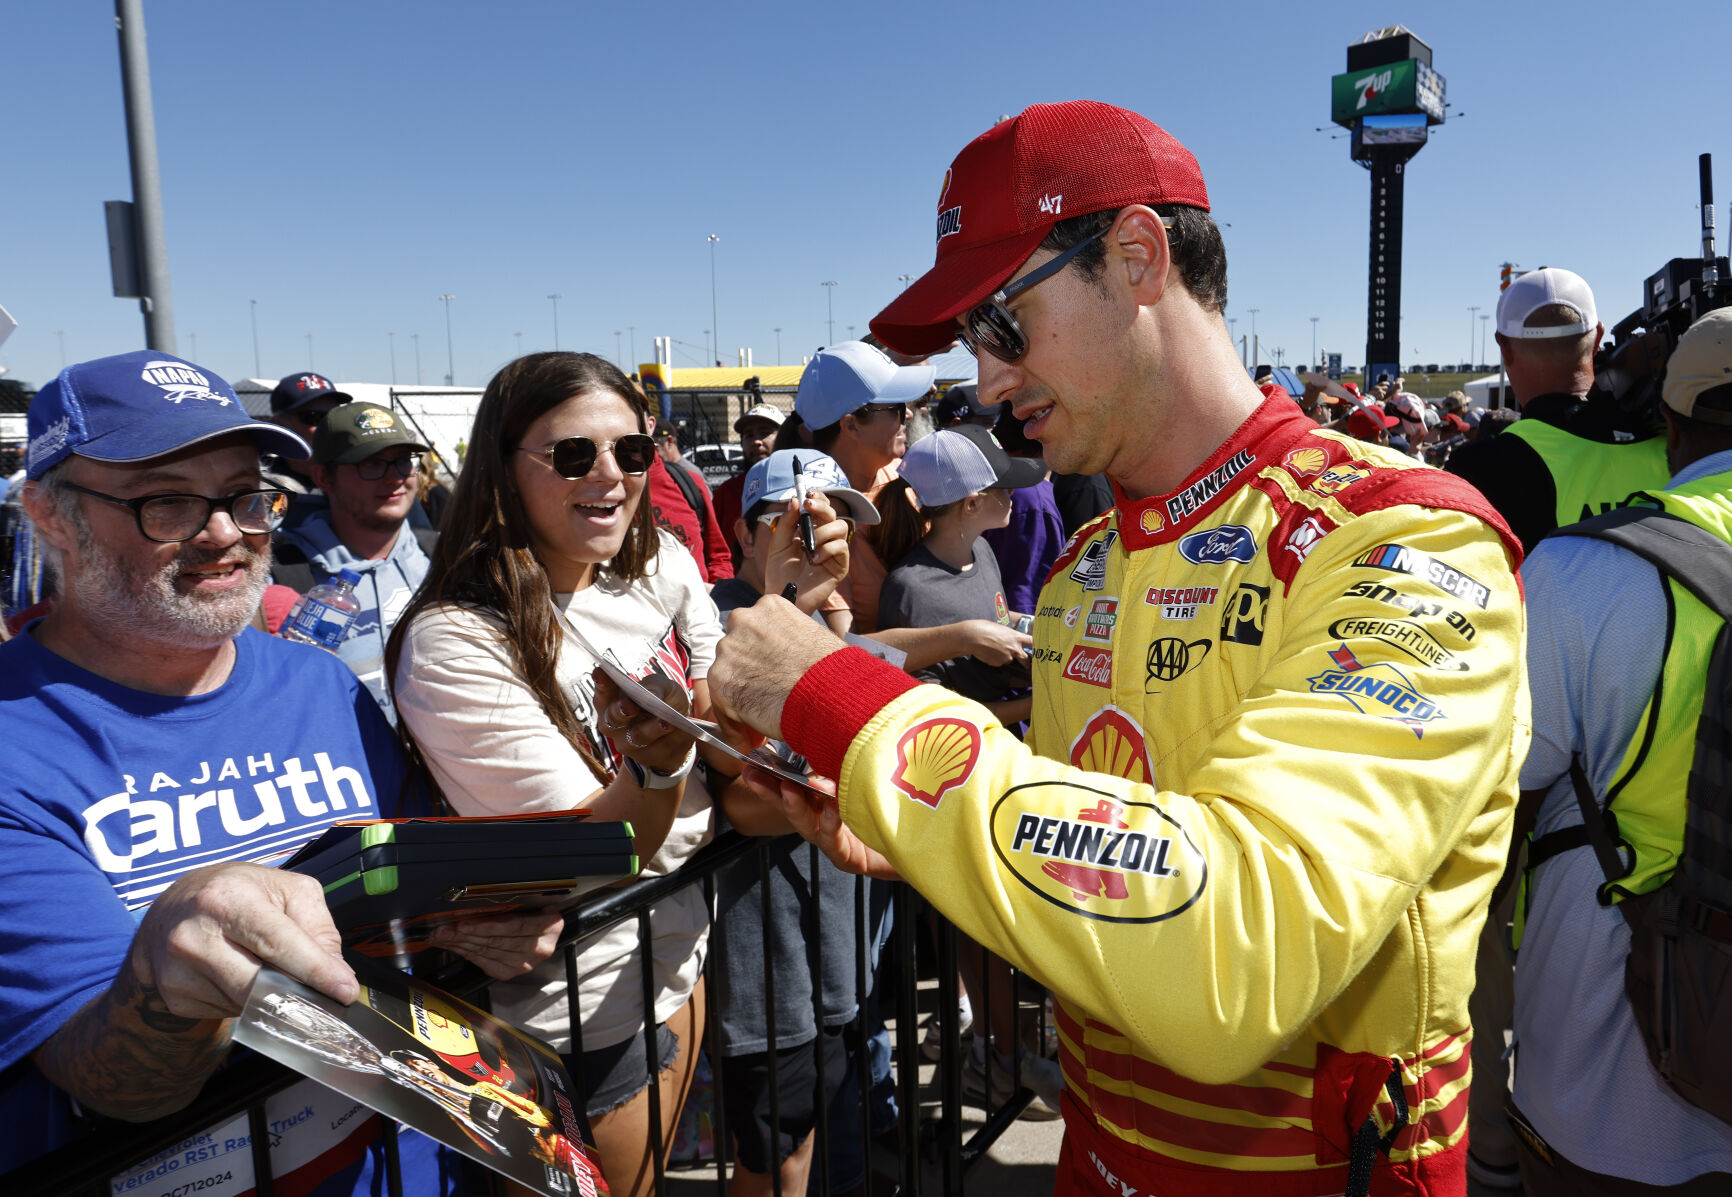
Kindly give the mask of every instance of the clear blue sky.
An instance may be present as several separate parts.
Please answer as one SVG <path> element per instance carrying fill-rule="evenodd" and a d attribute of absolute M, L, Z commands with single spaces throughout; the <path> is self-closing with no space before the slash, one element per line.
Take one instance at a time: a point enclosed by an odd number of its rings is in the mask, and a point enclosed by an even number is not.
<path fill-rule="evenodd" d="M 1363 358 L 1369 179 L 1328 124 L 1329 80 L 1362 33 L 1399 20 L 1432 44 L 1453 117 L 1412 164 L 1407 185 L 1402 360 L 1456 361 L 1468 353 L 1469 304 L 1492 311 L 1500 261 L 1571 266 L 1593 283 L 1607 325 L 1639 305 L 1642 280 L 1670 257 L 1698 254 L 1696 154 L 1716 154 L 1722 253 L 1732 232 L 1732 112 L 1726 105 L 1732 2 L 1541 5 L 1312 3 L 831 5 L 303 0 L 293 4 L 145 0 L 179 350 L 231 378 L 254 373 L 248 301 L 256 299 L 263 374 L 275 376 L 309 365 L 343 380 L 390 381 L 389 332 L 395 332 L 398 380 L 413 383 L 416 332 L 425 382 L 443 381 L 448 347 L 440 293 L 450 293 L 456 381 L 478 385 L 517 350 L 551 347 L 553 292 L 558 292 L 561 345 L 626 356 L 649 359 L 653 335 L 677 337 L 674 365 L 699 365 L 711 320 L 711 233 L 715 235 L 721 357 L 749 344 L 759 364 L 794 362 L 827 340 L 825 279 L 833 279 L 835 337 L 857 330 L 932 256 L 932 206 L 949 159 L 996 118 L 1033 102 L 1088 97 L 1135 108 L 1166 126 L 1199 157 L 1229 246 L 1230 314 L 1296 363 L 1309 355 L 1315 315 L 1320 346 Z M 0 352 L 11 377 L 41 383 L 68 361 L 142 347 L 137 302 L 112 298 L 101 203 L 130 196 L 116 38 L 108 0 L 36 0 L 5 5 L 0 32 L 9 53 L 0 84 L 8 164 L 0 300 L 22 325 Z"/>

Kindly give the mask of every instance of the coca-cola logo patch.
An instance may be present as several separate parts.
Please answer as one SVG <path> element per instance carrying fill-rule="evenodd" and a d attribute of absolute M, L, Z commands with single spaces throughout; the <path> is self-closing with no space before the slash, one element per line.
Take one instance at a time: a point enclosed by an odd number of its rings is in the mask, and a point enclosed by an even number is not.
<path fill-rule="evenodd" d="M 1063 675 L 1066 679 L 1110 689 L 1113 653 L 1110 649 L 1076 646 L 1072 651 L 1066 663 Z"/>

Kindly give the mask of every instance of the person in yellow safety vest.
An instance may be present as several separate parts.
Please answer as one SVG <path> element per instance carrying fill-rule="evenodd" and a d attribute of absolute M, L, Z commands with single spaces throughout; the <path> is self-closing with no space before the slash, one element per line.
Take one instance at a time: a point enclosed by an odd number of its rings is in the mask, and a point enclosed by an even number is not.
<path fill-rule="evenodd" d="M 1571 271 L 1548 267 L 1522 274 L 1499 296 L 1496 339 L 1522 416 L 1500 436 L 1459 446 L 1444 467 L 1474 484 L 1508 522 L 1528 552 L 1552 529 L 1609 510 L 1635 490 L 1663 486 L 1668 476 L 1664 443 L 1657 426 L 1646 427 L 1620 415 L 1609 401 L 1588 399 L 1594 382 L 1593 357 L 1603 335 L 1589 284 Z"/>
<path fill-rule="evenodd" d="M 1625 962 L 1631 933 L 1616 907 L 1595 901 L 1606 879 L 1591 849 L 1549 852 L 1546 837 L 1581 825 L 1570 762 L 1578 756 L 1599 801 L 1610 791 L 1618 835 L 1633 851 L 1634 866 L 1620 887 L 1648 893 L 1669 878 L 1683 841 L 1686 796 L 1708 664 L 1722 621 L 1693 595 L 1630 551 L 1603 541 L 1568 535 L 1568 529 L 1539 546 L 1522 571 L 1529 602 L 1529 664 L 1533 698 L 1534 744 L 1521 773 L 1523 822 L 1534 822 L 1533 867 L 1515 985 L 1516 1066 L 1514 1093 L 1522 1178 L 1529 1196 L 1629 1191 L 1635 1181 L 1644 1193 L 1732 1193 L 1732 1128 L 1669 1089 L 1651 1063 L 1625 993 Z M 1676 471 L 1667 488 L 1633 495 L 1732 543 L 1732 308 L 1705 315 L 1681 338 L 1669 361 L 1663 389 L 1669 461 Z"/>
<path fill-rule="evenodd" d="M 1132 111 L 1078 100 L 1032 106 L 964 147 L 943 184 L 936 264 L 871 323 L 899 353 L 937 352 L 959 336 L 978 353 L 981 401 L 1009 403 L 1054 470 L 1108 475 L 1118 503 L 1074 536 L 1042 589 L 1034 627 L 1032 731 L 1024 746 L 977 704 L 858 656 L 774 596 L 734 613 L 712 676 L 723 712 L 796 746 L 839 791 L 815 805 L 793 790 L 784 805 L 836 860 L 904 875 L 964 932 L 1055 991 L 1066 1133 L 1056 1176 L 1059 1195 L 1299 1197 L 1364 1192 L 1461 1196 L 1465 1191 L 1472 954 L 1507 843 L 1527 728 L 1518 542 L 1471 486 L 1391 450 L 1318 428 L 1285 395 L 1266 399 L 1246 375 L 1224 324 L 1226 257 L 1196 159 L 1166 131 Z"/>

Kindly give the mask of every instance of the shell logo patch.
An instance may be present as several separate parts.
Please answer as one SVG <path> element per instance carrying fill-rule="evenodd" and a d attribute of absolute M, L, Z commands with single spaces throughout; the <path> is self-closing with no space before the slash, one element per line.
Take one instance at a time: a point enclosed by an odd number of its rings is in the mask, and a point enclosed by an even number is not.
<path fill-rule="evenodd" d="M 1153 785 L 1155 781 L 1143 730 L 1131 715 L 1117 706 L 1107 705 L 1092 716 L 1072 744 L 1068 758 L 1071 765 L 1091 772 L 1104 773 L 1131 781 Z"/>
<path fill-rule="evenodd" d="M 919 722 L 904 732 L 897 745 L 898 765 L 891 778 L 892 785 L 911 799 L 936 809 L 946 791 L 967 781 L 978 763 L 983 743 L 981 729 L 966 721 L 950 717 L 936 717 Z"/>
<path fill-rule="evenodd" d="M 1319 473 L 1327 465 L 1327 453 L 1321 448 L 1310 447 L 1295 450 L 1287 455 L 1283 463 L 1291 472 L 1302 478 Z"/>
<path fill-rule="evenodd" d="M 1144 510 L 1140 517 L 1140 528 L 1144 533 L 1152 535 L 1161 532 L 1164 526 L 1164 518 L 1159 510 L 1152 507 Z"/>
<path fill-rule="evenodd" d="M 1207 884 L 1207 861 L 1186 830 L 1154 803 L 1136 802 L 1084 786 L 1055 781 L 1018 786 L 1005 794 L 992 810 L 991 832 L 995 853 L 1019 882 L 1052 904 L 1087 918 L 1115 923 L 1151 923 L 1173 917 L 1193 905 Z"/>
<path fill-rule="evenodd" d="M 395 427 L 396 423 L 394 416 L 389 411 L 381 410 L 361 412 L 356 418 L 355 423 L 358 428 L 371 432 L 383 431 Z"/>

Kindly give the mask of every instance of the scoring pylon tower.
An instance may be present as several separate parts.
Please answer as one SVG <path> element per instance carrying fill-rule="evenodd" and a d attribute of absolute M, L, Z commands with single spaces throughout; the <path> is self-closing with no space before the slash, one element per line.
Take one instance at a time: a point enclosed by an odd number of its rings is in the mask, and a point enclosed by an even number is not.
<path fill-rule="evenodd" d="M 1432 48 L 1405 27 L 1396 25 L 1371 32 L 1347 48 L 1347 71 L 1332 78 L 1332 120 L 1351 132 L 1351 157 L 1371 172 L 1370 236 L 1365 383 L 1374 383 L 1379 373 L 1399 374 L 1403 186 L 1406 164 L 1425 146 L 1430 126 L 1443 124 L 1445 80 L 1432 69 Z"/>

